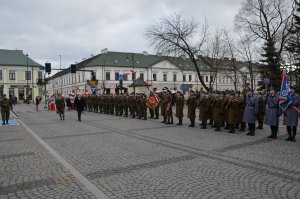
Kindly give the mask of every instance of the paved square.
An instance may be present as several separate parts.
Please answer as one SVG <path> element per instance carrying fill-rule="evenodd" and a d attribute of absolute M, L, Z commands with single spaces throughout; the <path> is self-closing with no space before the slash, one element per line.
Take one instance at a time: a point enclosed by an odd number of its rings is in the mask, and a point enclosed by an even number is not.
<path fill-rule="evenodd" d="M 14 110 L 20 117 L 15 121 L 21 124 L 17 126 L 0 126 L 0 198 L 170 198 L 287 198 L 300 198 L 300 141 L 294 143 L 284 141 L 286 134 L 284 129 L 280 128 L 279 139 L 275 140 L 265 138 L 269 133 L 269 128 L 265 126 L 263 130 L 258 130 L 255 137 L 245 136 L 245 133 L 228 134 L 226 131 L 216 132 L 212 129 L 188 128 L 188 120 L 184 121 L 184 126 L 168 125 L 163 124 L 158 120 L 141 120 L 96 113 L 84 112 L 82 122 L 78 122 L 75 111 L 66 111 L 66 120 L 62 121 L 55 112 L 43 110 L 36 113 L 33 105 L 17 105 Z"/>

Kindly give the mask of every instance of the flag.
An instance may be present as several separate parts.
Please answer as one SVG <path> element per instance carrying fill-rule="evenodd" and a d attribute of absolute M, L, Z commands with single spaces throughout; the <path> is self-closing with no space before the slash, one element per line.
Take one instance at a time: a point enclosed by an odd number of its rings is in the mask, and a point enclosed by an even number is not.
<path fill-rule="evenodd" d="M 286 70 L 283 70 L 281 76 L 281 87 L 279 101 L 279 105 L 282 110 L 285 111 L 292 102 L 292 99 L 290 91 L 289 84 L 286 72 Z"/>
<path fill-rule="evenodd" d="M 136 71 L 132 70 L 130 70 L 131 73 L 136 74 Z"/>
<path fill-rule="evenodd" d="M 148 107 L 154 110 L 158 105 L 159 104 L 159 100 L 157 96 L 155 95 L 151 96 L 150 95 L 146 104 Z"/>

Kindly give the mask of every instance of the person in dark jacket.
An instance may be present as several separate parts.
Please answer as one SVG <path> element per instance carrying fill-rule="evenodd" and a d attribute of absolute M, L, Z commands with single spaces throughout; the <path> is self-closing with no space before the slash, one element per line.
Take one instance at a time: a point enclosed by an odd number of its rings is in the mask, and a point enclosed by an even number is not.
<path fill-rule="evenodd" d="M 291 92 L 292 102 L 285 111 L 286 117 L 286 123 L 289 137 L 285 140 L 290 141 L 294 141 L 295 143 L 296 132 L 298 124 L 299 112 L 298 106 L 300 105 L 300 96 L 296 94 L 296 88 L 295 86 L 291 86 L 290 88 Z"/>
<path fill-rule="evenodd" d="M 195 127 L 195 123 L 196 113 L 195 113 L 197 106 L 197 98 L 194 92 L 194 91 L 191 90 L 190 93 L 189 97 L 187 98 L 188 112 L 188 116 L 186 116 L 190 119 L 191 125 L 190 123 L 189 127 Z"/>
<path fill-rule="evenodd" d="M 257 97 L 254 95 L 254 91 L 251 89 L 249 89 L 248 92 L 248 94 L 246 98 L 246 105 L 244 113 L 243 120 L 246 124 L 247 122 L 249 127 L 249 131 L 246 135 L 255 136 L 255 124 L 258 112 L 259 112 L 259 106 Z"/>
<path fill-rule="evenodd" d="M 78 121 L 82 122 L 81 121 L 81 113 L 83 112 L 85 103 L 83 98 L 82 98 L 80 94 L 79 93 L 77 97 L 76 97 L 74 102 L 77 109 L 78 117 Z"/>
<path fill-rule="evenodd" d="M 264 120 L 264 124 L 269 125 L 271 129 L 271 135 L 267 137 L 270 138 L 277 139 L 278 128 L 279 122 L 279 116 L 280 116 L 282 112 L 280 108 L 279 107 L 279 97 L 276 93 L 275 89 L 272 89 L 268 95 L 266 97 L 265 102 L 267 106 L 267 108 Z"/>
<path fill-rule="evenodd" d="M 4 93 L 2 100 L 0 102 L 1 111 L 2 119 L 3 122 L 2 125 L 8 124 L 9 119 L 10 115 L 10 102 L 7 98 L 5 94 Z"/>

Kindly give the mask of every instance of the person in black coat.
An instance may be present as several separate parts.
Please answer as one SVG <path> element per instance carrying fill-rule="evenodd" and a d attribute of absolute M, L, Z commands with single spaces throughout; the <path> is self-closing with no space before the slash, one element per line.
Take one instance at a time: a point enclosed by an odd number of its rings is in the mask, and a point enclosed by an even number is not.
<path fill-rule="evenodd" d="M 74 102 L 77 110 L 78 116 L 78 121 L 81 121 L 81 113 L 83 112 L 85 103 L 83 98 L 82 98 L 80 94 L 78 94 L 77 97 L 76 97 Z"/>

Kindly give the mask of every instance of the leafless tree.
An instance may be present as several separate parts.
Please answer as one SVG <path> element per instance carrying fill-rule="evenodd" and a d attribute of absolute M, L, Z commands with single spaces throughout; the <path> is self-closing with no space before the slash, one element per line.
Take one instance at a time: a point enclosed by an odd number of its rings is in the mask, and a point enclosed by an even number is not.
<path fill-rule="evenodd" d="M 164 17 L 154 24 L 150 26 L 146 29 L 145 37 L 147 38 L 150 43 L 157 51 L 166 55 L 171 55 L 176 56 L 187 55 L 193 64 L 198 76 L 199 81 L 205 90 L 210 90 L 211 88 L 206 85 L 203 79 L 203 75 L 201 69 L 200 62 L 197 55 L 202 53 L 204 45 L 207 40 L 208 32 L 208 23 L 205 21 L 202 25 L 198 22 L 192 19 L 187 19 L 183 17 L 179 14 L 174 15 L 169 17 Z"/>
<path fill-rule="evenodd" d="M 235 25 L 236 29 L 242 29 L 246 31 L 249 35 L 255 39 L 260 39 L 264 42 L 274 41 L 277 50 L 277 54 L 278 54 L 276 62 L 279 62 L 280 57 L 285 45 L 289 38 L 290 33 L 293 27 L 293 15 L 295 10 L 295 6 L 293 1 L 289 0 L 245 0 L 239 12 L 235 17 Z"/>
<path fill-rule="evenodd" d="M 208 41 L 205 46 L 204 51 L 202 52 L 205 56 L 201 58 L 209 67 L 209 74 L 210 78 L 209 87 L 212 89 L 217 80 L 217 76 L 221 69 L 223 68 L 221 68 L 224 61 L 224 57 L 226 53 L 226 42 L 224 38 L 224 31 L 221 29 L 216 29 L 207 37 L 207 41 Z"/>
<path fill-rule="evenodd" d="M 246 65 L 247 70 L 249 73 L 249 80 L 251 88 L 254 88 L 255 83 L 254 82 L 255 78 L 258 74 L 259 73 L 258 64 L 253 60 L 256 60 L 258 58 L 258 54 L 257 47 L 254 41 L 250 39 L 251 38 L 246 35 L 240 37 L 238 40 L 237 45 L 236 51 L 237 49 L 237 58 L 242 60 Z M 242 76 L 248 77 L 247 76 L 247 75 L 242 72 Z"/>

